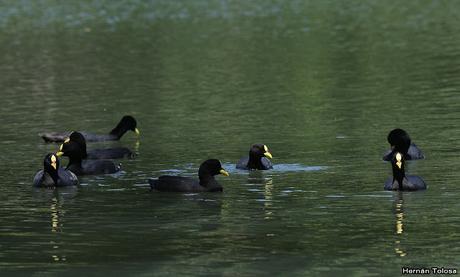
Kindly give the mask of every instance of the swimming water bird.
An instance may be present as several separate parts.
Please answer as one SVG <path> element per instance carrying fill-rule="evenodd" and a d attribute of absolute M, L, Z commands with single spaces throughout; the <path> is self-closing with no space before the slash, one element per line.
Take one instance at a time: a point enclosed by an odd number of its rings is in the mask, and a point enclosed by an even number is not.
<path fill-rule="evenodd" d="M 272 159 L 272 155 L 269 151 L 268 147 L 263 144 L 255 144 L 251 146 L 249 152 L 249 156 L 240 159 L 236 166 L 237 169 L 249 170 L 254 169 L 263 170 L 272 169 L 273 165 L 269 159 Z"/>
<path fill-rule="evenodd" d="M 391 146 L 391 150 L 390 150 L 383 156 L 383 160 L 387 161 L 391 161 L 391 160 L 395 152 L 403 153 L 405 160 L 412 160 L 423 159 L 425 158 L 421 150 L 411 141 L 410 137 L 407 132 L 402 129 L 398 128 L 390 131 L 387 137 L 388 142 Z"/>
<path fill-rule="evenodd" d="M 134 132 L 138 135 L 141 134 L 137 128 L 137 123 L 134 117 L 128 115 L 123 117 L 114 129 L 108 134 L 99 135 L 91 133 L 85 132 L 81 132 L 87 142 L 102 141 L 106 141 L 119 140 L 126 132 L 130 130 Z M 38 135 L 43 138 L 45 142 L 62 142 L 70 136 L 70 132 L 57 133 L 55 132 L 51 132 L 47 133 L 42 133 Z"/>
<path fill-rule="evenodd" d="M 220 174 L 225 176 L 229 176 L 228 172 L 223 169 L 219 160 L 215 159 L 208 159 L 201 164 L 198 172 L 199 180 L 193 178 L 177 176 L 171 176 L 165 175 L 161 176 L 157 179 L 150 179 L 149 182 L 152 190 L 175 192 L 222 192 L 223 188 L 217 181 L 214 176 Z"/>
<path fill-rule="evenodd" d="M 54 154 L 50 153 L 45 156 L 44 163 L 44 169 L 37 172 L 34 178 L 33 182 L 33 186 L 38 187 L 53 187 L 74 186 L 79 184 L 78 178 L 74 173 L 70 171 L 60 167 L 60 163 L 58 157 Z"/>
<path fill-rule="evenodd" d="M 391 161 L 392 165 L 393 177 L 391 177 L 385 182 L 384 189 L 387 190 L 410 191 L 425 190 L 427 186 L 423 179 L 421 177 L 412 175 L 405 175 L 405 159 L 403 154 L 397 151 L 393 156 Z"/>
<path fill-rule="evenodd" d="M 77 175 L 91 175 L 108 174 L 115 173 L 120 171 L 120 165 L 115 165 L 112 161 L 108 160 L 83 160 L 84 153 L 79 144 L 73 141 L 68 141 L 60 146 L 59 152 L 56 153 L 57 156 L 66 156 L 70 159 L 66 169 L 70 170 Z"/>
<path fill-rule="evenodd" d="M 79 144 L 83 153 L 83 159 L 111 159 L 128 158 L 132 158 L 136 156 L 132 151 L 127 148 L 123 147 L 119 147 L 102 149 L 94 149 L 87 152 L 86 141 L 83 135 L 79 132 L 74 131 L 70 134 L 69 138 L 64 141 L 64 143 L 69 141 L 73 141 Z"/>

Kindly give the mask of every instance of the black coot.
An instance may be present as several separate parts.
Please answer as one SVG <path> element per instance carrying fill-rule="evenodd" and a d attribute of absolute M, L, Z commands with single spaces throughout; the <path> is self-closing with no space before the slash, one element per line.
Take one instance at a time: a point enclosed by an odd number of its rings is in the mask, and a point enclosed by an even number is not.
<path fill-rule="evenodd" d="M 412 142 L 410 137 L 407 132 L 402 129 L 397 128 L 389 132 L 387 139 L 391 147 L 391 149 L 383 156 L 383 160 L 387 161 L 391 161 L 392 158 L 396 152 L 403 153 L 405 160 L 410 160 L 425 159 L 424 155 L 420 149 Z"/>
<path fill-rule="evenodd" d="M 418 176 L 410 175 L 405 175 L 405 159 L 403 153 L 395 152 L 391 160 L 393 175 L 393 177 L 391 177 L 385 182 L 384 189 L 387 190 L 410 191 L 424 190 L 427 188 L 426 184 L 422 178 Z"/>
<path fill-rule="evenodd" d="M 272 155 L 269 150 L 267 146 L 263 144 L 255 144 L 251 146 L 249 152 L 249 156 L 240 159 L 236 166 L 237 169 L 250 170 L 263 170 L 272 169 L 273 165 L 269 159 L 272 159 Z"/>
<path fill-rule="evenodd" d="M 86 142 L 119 140 L 126 132 L 130 130 L 134 132 L 138 135 L 141 134 L 137 128 L 137 123 L 134 117 L 128 115 L 123 117 L 114 129 L 110 133 L 106 134 L 99 135 L 82 131 L 81 133 L 85 138 Z M 70 132 L 64 132 L 60 133 L 56 132 L 49 132 L 45 133 L 38 134 L 47 142 L 62 142 L 70 136 Z"/>
<path fill-rule="evenodd" d="M 94 149 L 87 151 L 86 141 L 83 135 L 79 132 L 73 131 L 69 138 L 63 142 L 67 142 L 68 140 L 73 141 L 79 144 L 83 152 L 83 159 L 109 159 L 130 158 L 134 158 L 135 154 L 129 149 L 124 147 L 120 147 L 100 149 Z"/>
<path fill-rule="evenodd" d="M 108 174 L 115 173 L 120 171 L 120 165 L 115 165 L 112 161 L 108 160 L 83 160 L 84 153 L 79 144 L 73 141 L 68 141 L 62 144 L 58 153 L 55 154 L 58 156 L 66 156 L 70 159 L 66 169 L 70 170 L 77 175 L 91 175 Z"/>
<path fill-rule="evenodd" d="M 223 169 L 219 160 L 215 159 L 209 159 L 201 164 L 198 173 L 199 179 L 189 178 L 190 177 L 171 176 L 165 175 L 161 176 L 157 179 L 150 179 L 149 183 L 152 189 L 160 191 L 179 192 L 222 192 L 223 190 L 222 186 L 218 183 L 214 176 L 220 174 L 227 176 L 229 175 L 228 172 Z"/>
<path fill-rule="evenodd" d="M 74 186 L 79 184 L 78 178 L 74 173 L 69 170 L 64 169 L 60 167 L 60 163 L 58 157 L 54 154 L 50 153 L 45 156 L 44 163 L 44 169 L 37 172 L 34 178 L 33 182 L 33 186 L 38 187 L 53 187 Z"/>

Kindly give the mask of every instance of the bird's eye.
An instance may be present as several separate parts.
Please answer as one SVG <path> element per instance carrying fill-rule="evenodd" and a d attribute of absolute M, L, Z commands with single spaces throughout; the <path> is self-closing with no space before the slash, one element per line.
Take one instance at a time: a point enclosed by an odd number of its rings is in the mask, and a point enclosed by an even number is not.
<path fill-rule="evenodd" d="M 265 144 L 264 146 L 264 151 L 267 152 L 268 150 L 268 148 Z"/>

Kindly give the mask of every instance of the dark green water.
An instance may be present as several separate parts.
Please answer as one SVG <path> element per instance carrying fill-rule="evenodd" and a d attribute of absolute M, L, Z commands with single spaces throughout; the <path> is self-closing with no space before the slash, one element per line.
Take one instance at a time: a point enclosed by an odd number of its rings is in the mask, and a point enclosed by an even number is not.
<path fill-rule="evenodd" d="M 2 276 L 84 276 L 118 274 L 123 276 L 234 275 L 329 276 L 397 276 L 403 266 L 429 267 L 435 266 L 460 268 L 460 180 L 460 127 L 460 28 L 458 1 L 201 1 L 33 1 L 1 1 L 0 6 L 0 87 L 1 105 L 0 160 L 0 272 Z M 88 148 L 122 145 L 136 150 L 140 156 L 134 160 L 122 160 L 123 173 L 113 176 L 84 177 L 77 189 L 37 190 L 31 188 L 32 176 L 41 168 L 44 155 L 58 146 L 41 142 L 38 132 L 78 129 L 101 132 L 109 131 L 125 113 L 136 116 L 142 134 L 139 140 L 130 132 L 120 142 L 92 144 Z M 428 158 L 409 164 L 410 172 L 422 176 L 430 187 L 424 192 L 398 194 L 383 191 L 384 180 L 391 174 L 390 165 L 381 161 L 388 131 L 396 127 L 405 128 Z M 220 159 L 232 176 L 218 178 L 226 190 L 221 194 L 167 194 L 149 192 L 147 179 L 168 172 L 193 176 L 201 161 L 211 157 Z M 277 168 L 273 171 L 244 173 L 233 168 L 254 142 L 264 142 L 271 148 Z"/>

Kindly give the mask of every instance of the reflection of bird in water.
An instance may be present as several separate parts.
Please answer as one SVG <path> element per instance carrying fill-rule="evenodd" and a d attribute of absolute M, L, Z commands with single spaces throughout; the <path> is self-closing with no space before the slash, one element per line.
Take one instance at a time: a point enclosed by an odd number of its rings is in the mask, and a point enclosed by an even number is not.
<path fill-rule="evenodd" d="M 404 201 L 402 197 L 402 193 L 398 193 L 398 197 L 396 201 L 395 202 L 395 212 L 396 224 L 395 229 L 397 238 L 395 241 L 395 252 L 398 256 L 403 257 L 407 255 L 407 253 L 402 249 L 401 248 L 401 241 L 398 236 L 402 236 L 404 231 L 403 221 L 404 219 L 404 214 L 403 205 Z"/>
<path fill-rule="evenodd" d="M 271 219 L 272 214 L 273 216 L 273 211 L 271 210 L 273 202 L 272 201 L 273 197 L 272 193 L 273 185 L 273 180 L 271 179 L 267 179 L 264 188 L 264 194 L 265 202 L 264 200 L 265 218 L 263 219 Z"/>
<path fill-rule="evenodd" d="M 51 232 L 56 233 L 61 233 L 62 231 L 62 223 L 60 219 L 64 214 L 64 210 L 61 210 L 61 206 L 59 202 L 58 197 L 53 197 L 50 209 L 51 213 Z M 60 256 L 58 252 L 59 252 L 59 244 L 52 240 L 50 243 L 52 247 L 53 250 L 51 252 L 51 258 L 56 262 L 62 261 L 66 261 L 66 256 L 64 255 Z"/>
<path fill-rule="evenodd" d="M 45 190 L 37 188 L 34 192 L 34 196 L 45 203 L 49 203 L 50 223 L 50 229 L 53 239 L 50 240 L 50 244 L 51 250 L 50 252 L 51 258 L 54 262 L 63 262 L 67 260 L 65 256 L 60 248 L 62 244 L 59 240 L 61 236 L 60 234 L 63 233 L 63 227 L 64 225 L 63 220 L 65 216 L 65 210 L 63 207 L 65 202 L 68 201 L 72 202 L 78 192 L 78 188 L 74 186 L 69 187 L 63 187 L 52 189 Z"/>
<path fill-rule="evenodd" d="M 137 154 L 138 152 L 139 154 L 140 142 L 138 139 L 135 143 L 134 150 Z"/>
<path fill-rule="evenodd" d="M 267 178 L 263 177 L 263 174 L 259 171 L 251 171 L 248 177 L 248 183 L 251 184 L 259 184 L 264 186 L 263 194 L 264 198 L 263 200 L 264 206 L 265 215 L 264 219 L 271 219 L 271 218 L 273 214 L 272 208 L 273 202 L 272 203 L 273 198 L 273 194 L 272 192 L 273 186 L 273 181 L 271 178 Z"/>
<path fill-rule="evenodd" d="M 51 231 L 55 233 L 59 232 L 62 230 L 60 229 L 62 225 L 59 221 L 60 214 L 58 206 L 59 205 L 57 197 L 53 197 L 50 209 L 51 213 Z"/>

